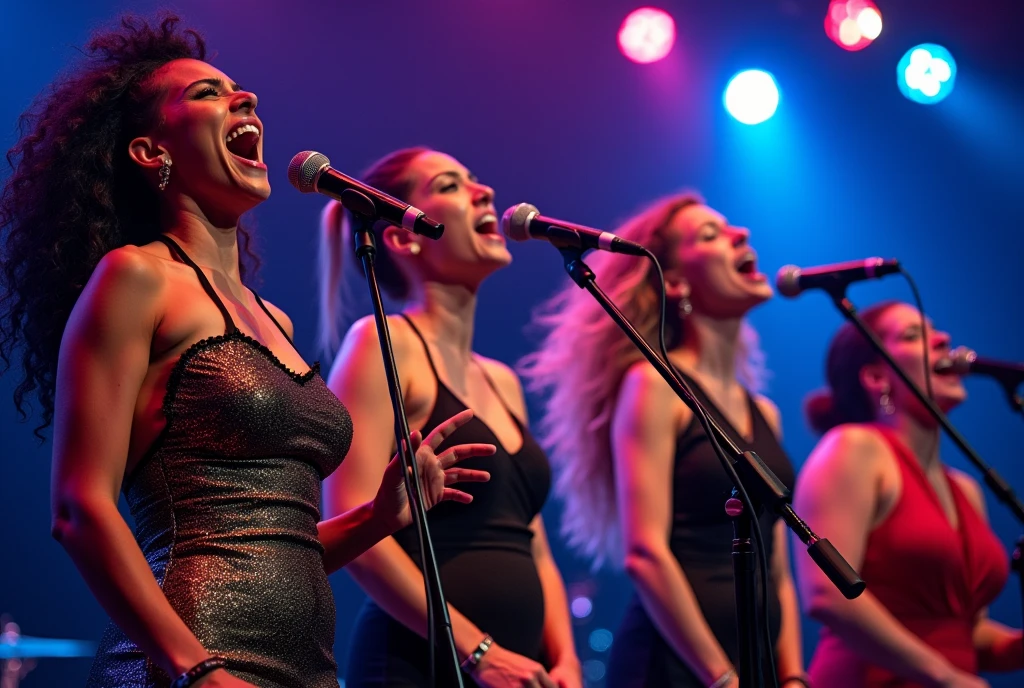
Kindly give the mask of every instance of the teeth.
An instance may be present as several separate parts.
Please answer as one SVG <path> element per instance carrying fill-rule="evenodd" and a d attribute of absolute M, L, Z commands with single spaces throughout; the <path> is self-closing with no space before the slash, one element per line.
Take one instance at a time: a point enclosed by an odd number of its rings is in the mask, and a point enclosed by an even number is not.
<path fill-rule="evenodd" d="M 254 124 L 244 124 L 234 130 L 226 137 L 225 141 L 229 142 L 238 136 L 245 133 L 251 132 L 259 135 L 259 130 Z"/>
<path fill-rule="evenodd" d="M 488 214 L 483 216 L 476 222 L 475 227 L 479 227 L 489 222 L 497 223 L 497 217 L 493 214 Z"/>

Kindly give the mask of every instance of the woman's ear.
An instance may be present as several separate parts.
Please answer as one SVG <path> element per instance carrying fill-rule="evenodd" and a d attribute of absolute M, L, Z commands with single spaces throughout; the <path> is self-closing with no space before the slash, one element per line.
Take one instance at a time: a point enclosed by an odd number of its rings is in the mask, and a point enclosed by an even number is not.
<path fill-rule="evenodd" d="M 887 367 L 882 363 L 873 363 L 863 366 L 860 371 L 859 376 L 861 384 L 871 398 L 877 398 L 883 394 L 887 394 L 891 393 L 891 385 Z"/>
<path fill-rule="evenodd" d="M 671 273 L 666 273 L 665 280 L 666 298 L 672 300 L 680 300 L 684 298 L 689 298 L 691 292 L 689 284 L 685 279 L 680 276 L 674 275 Z"/>
<path fill-rule="evenodd" d="M 390 225 L 383 230 L 382 239 L 387 249 L 397 255 L 412 256 L 418 255 L 422 249 L 422 241 L 413 233 L 403 228 L 392 226 Z"/>
<path fill-rule="evenodd" d="M 130 142 L 129 147 L 129 154 L 133 161 L 138 164 L 146 170 L 155 171 L 159 169 L 164 162 L 169 156 L 168 152 L 161 146 L 157 145 L 151 137 L 137 137 Z"/>

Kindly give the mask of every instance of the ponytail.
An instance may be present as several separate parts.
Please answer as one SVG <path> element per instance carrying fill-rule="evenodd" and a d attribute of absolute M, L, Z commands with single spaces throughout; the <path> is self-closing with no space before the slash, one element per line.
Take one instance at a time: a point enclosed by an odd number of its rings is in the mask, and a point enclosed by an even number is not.
<path fill-rule="evenodd" d="M 324 208 L 320 217 L 318 270 L 319 282 L 319 324 L 318 343 L 322 351 L 329 355 L 333 354 L 340 345 L 346 320 L 362 310 L 355 307 L 354 290 L 345 278 L 344 255 L 349 254 L 352 267 L 362 269 L 352 247 L 353 234 L 350 216 L 339 202 L 332 200 Z M 432 149 L 422 147 L 397 150 L 373 164 L 361 177 L 365 183 L 401 200 L 407 201 L 411 191 L 408 169 L 413 160 Z M 391 302 L 406 302 L 410 292 L 408 280 L 384 245 L 381 234 L 375 227 L 374 231 L 378 249 L 375 260 L 375 271 L 382 291 Z"/>

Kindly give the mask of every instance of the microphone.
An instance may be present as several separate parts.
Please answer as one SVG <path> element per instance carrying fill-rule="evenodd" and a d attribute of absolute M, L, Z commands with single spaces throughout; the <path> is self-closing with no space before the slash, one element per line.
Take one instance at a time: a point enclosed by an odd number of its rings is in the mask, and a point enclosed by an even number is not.
<path fill-rule="evenodd" d="M 935 372 L 962 375 L 984 375 L 995 379 L 1005 385 L 1016 387 L 1024 382 L 1024 364 L 1002 361 L 979 357 L 976 352 L 962 345 L 950 352 L 949 357 L 937 361 L 934 367 Z"/>
<path fill-rule="evenodd" d="M 854 282 L 877 278 L 899 272 L 901 268 L 899 261 L 895 259 L 884 259 L 876 257 L 860 260 L 803 269 L 793 265 L 786 265 L 778 271 L 776 278 L 776 287 L 781 295 L 792 298 L 807 290 L 817 288 L 831 292 L 836 289 L 842 288 Z"/>
<path fill-rule="evenodd" d="M 433 221 L 418 209 L 379 190 L 364 184 L 332 168 L 327 157 L 315 151 L 303 151 L 293 156 L 288 168 L 288 177 L 291 184 L 303 193 L 318 192 L 339 201 L 351 211 L 366 215 L 375 220 L 382 220 L 431 239 L 439 239 L 444 231 L 443 224 Z M 359 199 L 359 194 L 373 201 L 370 205 Z"/>
<path fill-rule="evenodd" d="M 560 248 L 577 248 L 583 250 L 596 249 L 637 256 L 646 256 L 645 248 L 634 242 L 618 237 L 612 233 L 542 216 L 536 207 L 527 203 L 521 203 L 507 209 L 503 215 L 501 225 L 503 234 L 510 239 L 516 241 L 524 241 L 531 238 L 545 240 Z"/>

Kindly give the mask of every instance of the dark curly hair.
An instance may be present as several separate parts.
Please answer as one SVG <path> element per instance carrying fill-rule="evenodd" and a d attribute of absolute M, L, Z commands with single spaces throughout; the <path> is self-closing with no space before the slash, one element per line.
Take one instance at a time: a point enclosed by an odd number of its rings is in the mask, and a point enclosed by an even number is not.
<path fill-rule="evenodd" d="M 129 142 L 156 121 L 159 91 L 150 78 L 159 67 L 180 58 L 206 59 L 206 43 L 197 31 L 180 27 L 179 17 L 165 13 L 152 21 L 132 16 L 123 17 L 118 28 L 95 35 L 85 47 L 83 62 L 56 80 L 19 119 L 19 139 L 6 155 L 12 171 L 0 195 L 0 357 L 5 371 L 19 353 L 24 377 L 14 390 L 14 401 L 22 418 L 27 418 L 26 401 L 34 392 L 41 408 L 42 423 L 35 429 L 38 437 L 53 419 L 56 368 L 62 334 L 74 304 L 103 255 L 123 245 L 151 243 L 160 233 L 159 198 L 128 153 Z M 246 231 L 240 228 L 240 246 L 251 269 L 258 265 Z"/>

